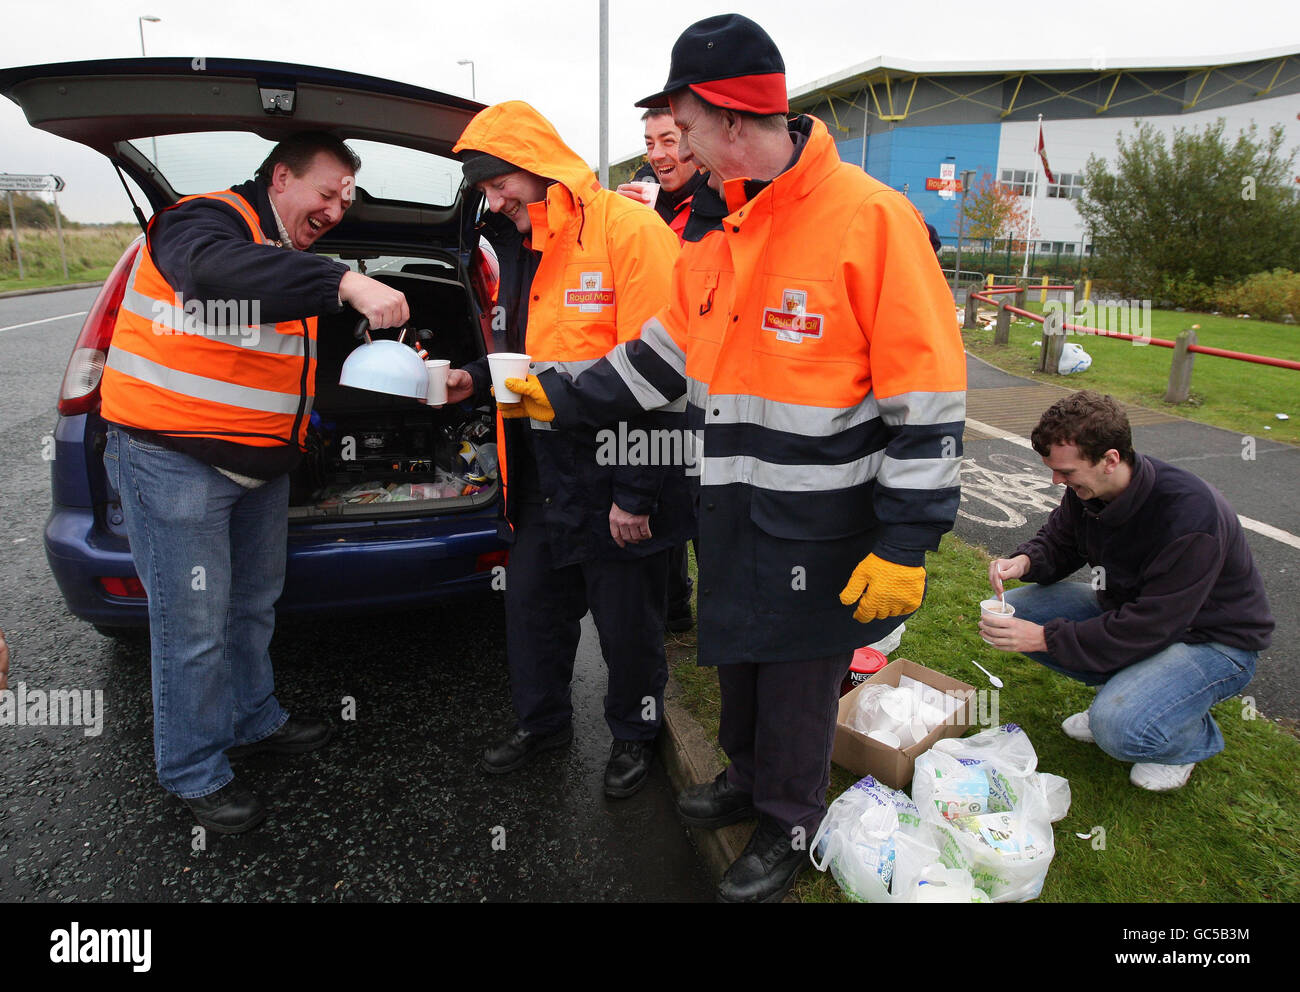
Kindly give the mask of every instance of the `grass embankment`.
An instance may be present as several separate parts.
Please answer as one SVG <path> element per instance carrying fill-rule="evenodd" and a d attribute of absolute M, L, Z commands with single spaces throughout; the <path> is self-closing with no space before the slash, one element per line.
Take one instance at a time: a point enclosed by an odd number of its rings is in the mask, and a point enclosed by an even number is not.
<path fill-rule="evenodd" d="M 1094 691 L 1023 658 L 987 647 L 977 635 L 978 602 L 987 595 L 987 553 L 948 534 L 939 552 L 928 557 L 929 585 L 924 608 L 911 620 L 896 657 L 905 657 L 982 689 L 987 687 L 972 658 L 1003 679 L 1005 687 L 998 696 L 998 722 L 1022 725 L 1037 752 L 1039 770 L 1066 776 L 1073 792 L 1070 813 L 1055 826 L 1056 851 L 1040 899 L 1051 902 L 1292 902 L 1300 900 L 1300 841 L 1292 825 L 1300 821 L 1300 798 L 1295 789 L 1295 769 L 1300 763 L 1300 741 L 1264 717 L 1252 719 L 1243 698 L 1225 701 L 1213 710 L 1226 742 L 1226 751 L 1196 768 L 1187 786 L 1174 793 L 1156 794 L 1137 789 L 1128 782 L 1129 765 L 1110 758 L 1093 745 L 1069 740 L 1058 728 L 1064 717 L 1088 707 Z M 715 669 L 695 667 L 694 634 L 669 640 L 672 674 L 683 690 L 683 705 L 715 736 L 721 702 Z M 808 870 L 792 892 L 802 901 L 844 901 L 831 875 Z M 827 799 L 837 797 L 857 777 L 834 765 Z M 1101 851 L 1075 833 L 1089 834 L 1103 827 L 1105 846 Z"/>
<path fill-rule="evenodd" d="M 1175 405 L 1164 402 L 1173 349 L 1090 335 L 1070 334 L 1067 340 L 1080 344 L 1092 358 L 1090 370 L 1068 376 L 1048 375 L 1037 370 L 1041 324 L 1022 319 L 1012 321 L 1009 345 L 993 345 L 993 329 L 961 332 L 967 351 L 1004 370 L 1070 388 L 1094 389 L 1126 402 L 1261 438 L 1300 445 L 1300 371 L 1270 367 L 1216 356 L 1196 355 L 1188 403 Z M 1197 344 L 1300 362 L 1300 326 L 1200 313 L 1152 310 L 1150 336 L 1170 340 L 1197 323 Z M 1042 305 L 1031 301 L 1024 309 L 1042 313 Z M 1276 420 L 1277 413 L 1288 413 L 1288 421 Z"/>
<path fill-rule="evenodd" d="M 20 280 L 12 238 L 7 228 L 0 235 L 0 292 L 59 285 L 69 283 L 103 281 L 126 247 L 140 231 L 134 225 L 115 225 L 103 227 L 64 228 L 63 235 L 69 275 L 64 279 L 57 232 L 51 229 L 19 228 L 19 246 L 22 254 L 24 278 Z"/>

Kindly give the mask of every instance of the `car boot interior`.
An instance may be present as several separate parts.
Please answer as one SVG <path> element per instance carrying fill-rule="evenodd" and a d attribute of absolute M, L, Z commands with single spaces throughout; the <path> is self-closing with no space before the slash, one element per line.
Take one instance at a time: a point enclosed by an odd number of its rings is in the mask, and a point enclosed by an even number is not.
<path fill-rule="evenodd" d="M 495 498 L 499 477 L 495 440 L 495 419 L 491 406 L 473 408 L 467 403 L 430 408 L 418 400 L 338 385 L 343 362 L 363 342 L 353 335 L 359 318 L 347 307 L 340 313 L 319 318 L 315 399 L 304 459 L 292 477 L 290 516 L 382 517 L 420 512 L 452 512 L 480 506 Z M 403 292 L 410 306 L 410 321 L 430 359 L 447 359 L 457 369 L 485 354 L 482 337 L 466 290 L 451 262 L 402 260 L 401 268 L 371 267 L 367 274 Z M 397 338 L 397 330 L 371 331 L 372 338 Z"/>

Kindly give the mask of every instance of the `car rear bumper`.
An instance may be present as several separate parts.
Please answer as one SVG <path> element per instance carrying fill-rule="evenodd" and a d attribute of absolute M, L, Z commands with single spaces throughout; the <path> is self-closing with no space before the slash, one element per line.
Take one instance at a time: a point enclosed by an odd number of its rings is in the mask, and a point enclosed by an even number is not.
<path fill-rule="evenodd" d="M 329 613 L 348 614 L 417 607 L 446 598 L 491 590 L 494 562 L 482 559 L 505 549 L 496 532 L 495 510 L 478 514 L 409 519 L 376 526 L 314 525 L 290 528 L 285 588 L 276 608 L 279 615 Z M 148 621 L 146 601 L 109 595 L 99 583 L 100 577 L 134 577 L 136 573 L 126 540 L 99 527 L 91 508 L 54 506 L 43 536 L 48 563 L 70 612 L 81 619 L 103 626 L 144 626 Z"/>

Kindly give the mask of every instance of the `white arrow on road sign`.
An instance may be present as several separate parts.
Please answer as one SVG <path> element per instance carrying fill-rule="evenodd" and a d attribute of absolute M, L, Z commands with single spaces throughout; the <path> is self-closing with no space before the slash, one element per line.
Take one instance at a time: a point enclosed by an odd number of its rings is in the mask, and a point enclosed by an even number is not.
<path fill-rule="evenodd" d="M 0 174 L 0 191 L 43 192 L 60 192 L 65 188 L 65 184 L 61 177 L 54 175 L 32 175 Z"/>

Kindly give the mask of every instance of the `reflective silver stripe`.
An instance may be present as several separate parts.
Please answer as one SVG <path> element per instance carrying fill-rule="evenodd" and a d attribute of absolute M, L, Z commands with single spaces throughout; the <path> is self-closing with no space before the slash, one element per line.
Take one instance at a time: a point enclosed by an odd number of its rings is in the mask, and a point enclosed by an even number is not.
<path fill-rule="evenodd" d="M 644 378 L 636 369 L 628 355 L 626 345 L 621 345 L 608 355 L 610 364 L 643 410 L 656 410 L 669 405 L 669 400 Z"/>
<path fill-rule="evenodd" d="M 314 395 L 307 395 L 303 415 L 304 423 L 310 418 L 314 404 Z"/>
<path fill-rule="evenodd" d="M 847 408 L 823 407 L 781 402 L 750 395 L 714 394 L 698 405 L 706 406 L 707 423 L 748 423 L 779 431 L 812 437 L 829 437 L 880 417 L 874 396 L 869 392 L 860 403 Z"/>
<path fill-rule="evenodd" d="M 553 431 L 555 429 L 551 423 L 537 420 L 529 417 L 529 422 L 532 429 L 542 431 Z"/>
<path fill-rule="evenodd" d="M 878 481 L 880 485 L 895 489 L 931 490 L 954 487 L 959 484 L 961 458 L 897 459 L 886 456 L 880 470 Z"/>
<path fill-rule="evenodd" d="M 151 323 L 155 334 L 186 334 L 251 351 L 297 357 L 307 354 L 305 335 L 284 334 L 277 331 L 275 324 L 244 324 L 238 321 L 228 327 L 204 323 L 185 313 L 183 307 L 150 298 L 133 289 L 128 289 L 124 294 L 122 308 L 128 312 Z"/>
<path fill-rule="evenodd" d="M 966 396 L 965 391 L 949 392 L 909 392 L 877 400 L 881 416 L 889 426 L 936 424 L 957 422 L 965 420 Z"/>
<path fill-rule="evenodd" d="M 576 379 L 582 372 L 591 367 L 601 360 L 600 358 L 593 359 L 566 361 L 561 361 L 553 363 L 553 367 L 558 371 L 568 374 L 571 378 Z"/>
<path fill-rule="evenodd" d="M 123 374 L 182 395 L 257 411 L 291 416 L 297 413 L 300 401 L 299 393 L 285 393 L 234 384 L 172 369 L 118 347 L 110 348 L 106 365 Z"/>
<path fill-rule="evenodd" d="M 759 488 L 782 492 L 818 492 L 839 489 L 864 484 L 876 477 L 884 457 L 883 452 L 875 452 L 854 461 L 832 465 L 794 465 L 769 462 L 747 455 L 702 458 L 701 484 L 706 486 L 746 483 Z"/>
<path fill-rule="evenodd" d="M 705 407 L 709 394 L 708 384 L 688 376 L 687 379 L 687 399 L 690 404 L 700 408 Z"/>
<path fill-rule="evenodd" d="M 641 329 L 640 339 L 677 373 L 684 376 L 686 361 L 685 354 L 678 346 L 657 318 L 649 318 Z"/>
<path fill-rule="evenodd" d="M 236 194 L 226 193 L 212 193 L 203 195 L 199 198 L 216 199 L 233 206 L 246 223 L 245 212 L 250 214 L 258 221 L 254 228 L 260 243 L 270 245 L 276 243 L 271 239 L 267 238 L 261 228 L 260 219 L 257 215 L 256 209 L 253 205 L 241 200 Z"/>
<path fill-rule="evenodd" d="M 664 407 L 660 412 L 675 413 L 684 413 L 687 406 L 686 396 L 684 394 L 676 400 Z"/>

